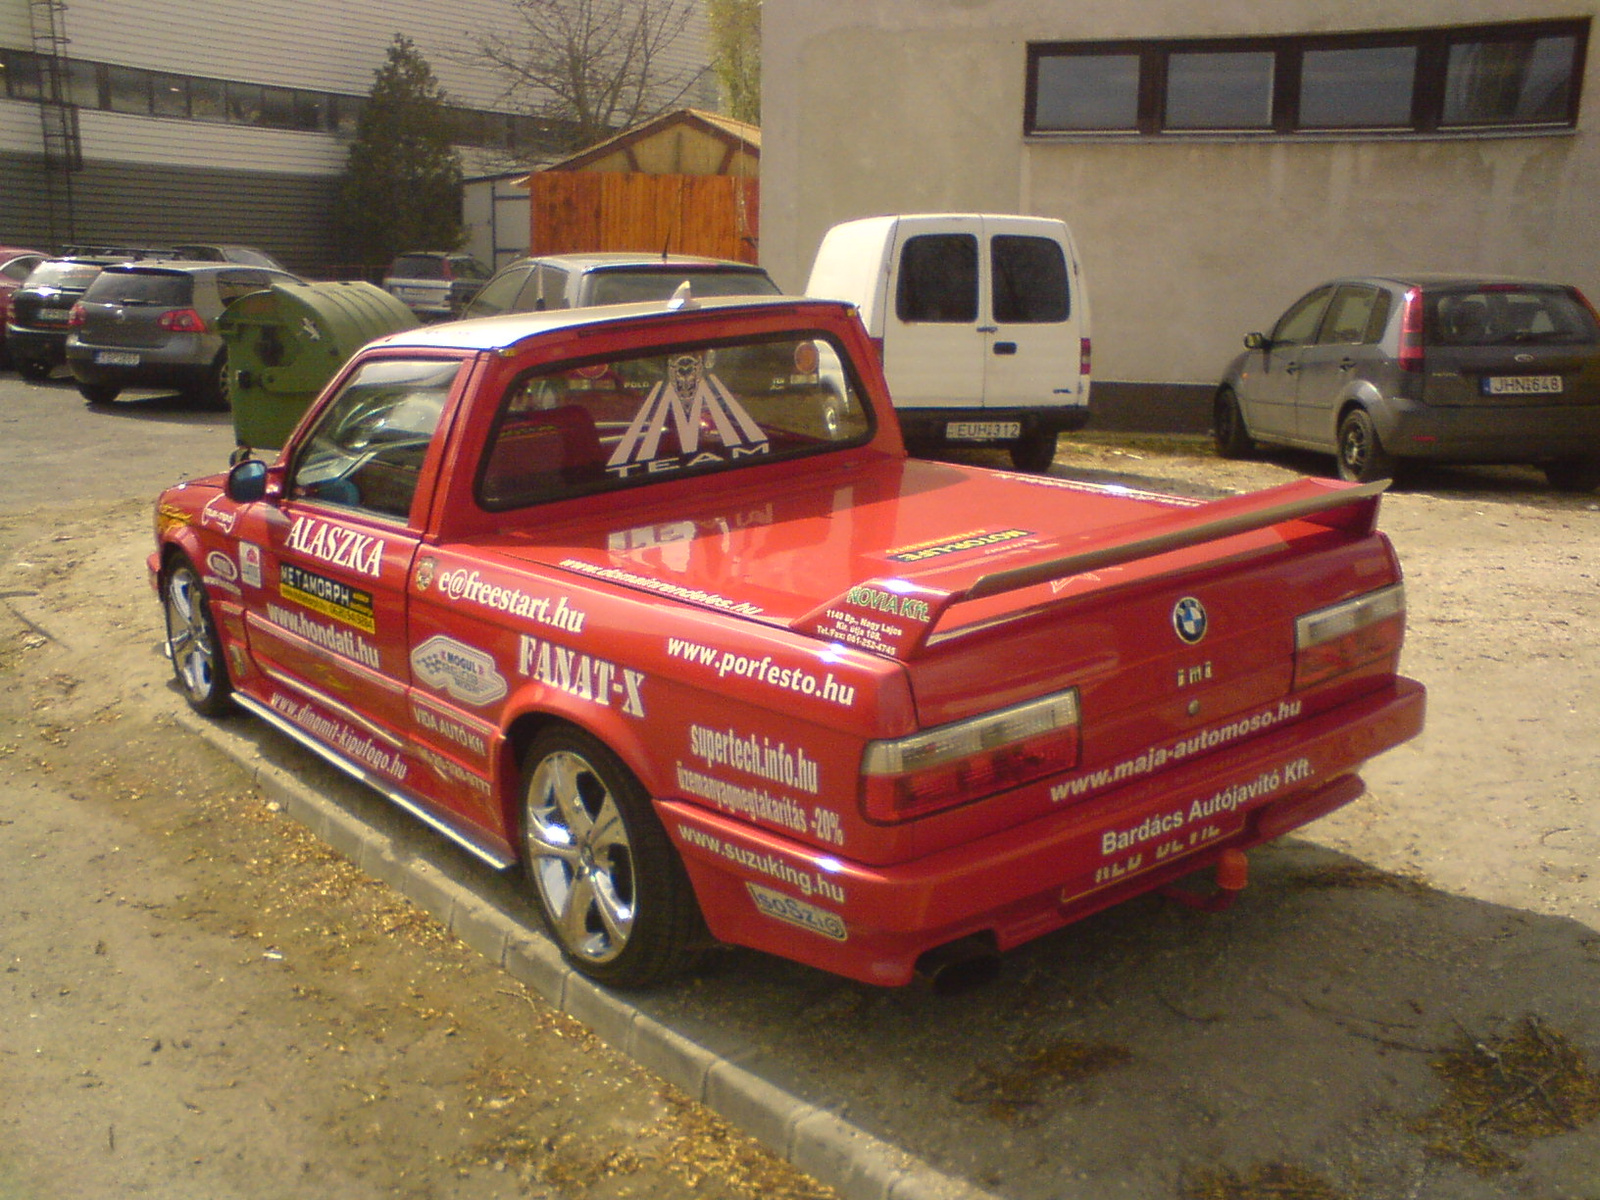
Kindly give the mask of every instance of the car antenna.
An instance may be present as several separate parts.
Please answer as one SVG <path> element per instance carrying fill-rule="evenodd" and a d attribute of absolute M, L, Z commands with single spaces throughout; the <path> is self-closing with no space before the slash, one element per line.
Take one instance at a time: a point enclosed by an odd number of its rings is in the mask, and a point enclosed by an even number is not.
<path fill-rule="evenodd" d="M 699 308 L 698 302 L 692 293 L 691 280 L 685 279 L 676 289 L 665 305 L 667 311 L 675 311 Z"/>

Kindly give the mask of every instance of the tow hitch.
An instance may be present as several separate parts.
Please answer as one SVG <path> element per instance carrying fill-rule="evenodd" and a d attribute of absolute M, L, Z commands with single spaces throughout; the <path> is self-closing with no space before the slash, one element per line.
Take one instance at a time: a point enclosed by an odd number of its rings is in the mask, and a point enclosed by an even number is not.
<path fill-rule="evenodd" d="M 1216 865 L 1215 891 L 1210 893 L 1193 892 L 1173 884 L 1162 889 L 1163 896 L 1190 907 L 1207 912 L 1220 912 L 1229 908 L 1248 883 L 1248 861 L 1245 851 L 1237 849 L 1228 849 L 1223 852 Z"/>

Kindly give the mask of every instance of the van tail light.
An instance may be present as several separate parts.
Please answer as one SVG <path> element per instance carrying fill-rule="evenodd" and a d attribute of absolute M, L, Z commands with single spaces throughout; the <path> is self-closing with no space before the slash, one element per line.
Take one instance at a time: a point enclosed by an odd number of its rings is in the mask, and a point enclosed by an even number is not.
<path fill-rule="evenodd" d="M 1398 654 L 1403 640 L 1406 607 L 1403 584 L 1396 584 L 1297 618 L 1295 632 L 1294 689 L 1303 689 L 1356 670 L 1381 659 Z"/>
<path fill-rule="evenodd" d="M 1083 336 L 1080 340 L 1080 361 L 1079 370 L 1080 376 L 1087 377 L 1091 374 L 1091 339 Z"/>
<path fill-rule="evenodd" d="M 86 310 L 82 302 L 77 302 L 70 308 L 66 326 L 73 329 L 80 328 L 86 324 L 87 318 Z"/>
<path fill-rule="evenodd" d="M 163 330 L 176 333 L 193 333 L 202 334 L 207 332 L 207 325 L 198 312 L 191 308 L 170 310 L 161 314 L 157 320 L 158 327 Z"/>
<path fill-rule="evenodd" d="M 1078 694 L 1075 688 L 1023 704 L 900 739 L 868 743 L 863 758 L 862 809 L 867 820 L 882 823 L 899 822 L 965 803 L 1075 767 L 1081 754 Z"/>
<path fill-rule="evenodd" d="M 1401 319 L 1398 364 L 1402 372 L 1421 373 L 1423 369 L 1424 349 L 1424 331 L 1423 298 L 1420 288 L 1407 289 L 1402 301 L 1403 306 Z"/>

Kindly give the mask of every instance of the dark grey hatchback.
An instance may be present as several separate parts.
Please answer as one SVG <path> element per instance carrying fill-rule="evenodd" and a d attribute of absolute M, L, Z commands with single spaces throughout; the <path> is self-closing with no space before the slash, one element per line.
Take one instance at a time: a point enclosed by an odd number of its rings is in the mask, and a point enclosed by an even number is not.
<path fill-rule="evenodd" d="M 299 282 L 295 275 L 267 268 L 216 262 L 145 261 L 111 266 L 102 271 L 71 310 L 66 355 L 80 394 L 90 403 L 110 403 L 126 386 L 172 387 L 199 401 L 226 406 L 228 393 L 226 350 L 216 322 L 231 301 L 280 281 Z"/>
<path fill-rule="evenodd" d="M 1553 487 L 1584 492 L 1600 486 L 1600 321 L 1584 295 L 1572 286 L 1508 278 L 1412 275 L 1348 278 L 1327 282 L 1296 301 L 1266 334 L 1251 332 L 1215 395 L 1213 431 L 1220 454 L 1240 457 L 1258 442 L 1332 452 L 1342 478 L 1365 481 L 1391 476 L 1409 459 L 1462 463 L 1531 463 L 1541 466 Z"/>

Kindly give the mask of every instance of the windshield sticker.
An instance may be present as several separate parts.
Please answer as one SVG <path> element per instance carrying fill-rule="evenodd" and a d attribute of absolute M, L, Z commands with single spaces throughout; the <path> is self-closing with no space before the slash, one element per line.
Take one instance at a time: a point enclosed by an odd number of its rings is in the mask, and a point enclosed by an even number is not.
<path fill-rule="evenodd" d="M 719 379 L 707 371 L 706 355 L 685 352 L 669 358 L 669 375 L 652 389 L 608 461 L 606 471 L 623 479 L 641 467 L 652 474 L 766 454 L 771 450 L 766 435 Z M 660 447 L 670 419 L 679 452 L 663 454 Z M 701 447 L 701 436 L 707 432 L 714 432 L 725 454 Z"/>
<path fill-rule="evenodd" d="M 315 574 L 288 563 L 282 563 L 279 572 L 279 591 L 284 598 L 368 633 L 374 633 L 376 628 L 372 594 L 339 581 Z"/>
<path fill-rule="evenodd" d="M 495 662 L 489 654 L 444 635 L 435 635 L 411 651 L 411 663 L 419 678 L 428 685 L 466 703 L 478 706 L 491 704 L 503 698 L 508 690 L 506 681 L 496 668 Z"/>
<path fill-rule="evenodd" d="M 286 540 L 291 549 L 334 566 L 344 568 L 376 578 L 380 576 L 385 543 L 382 539 L 367 535 L 316 518 L 296 517 Z"/>
<path fill-rule="evenodd" d="M 756 907 L 763 915 L 839 942 L 849 940 L 844 921 L 838 915 L 814 905 L 747 881 L 746 886 Z"/>
<path fill-rule="evenodd" d="M 1033 531 L 1018 529 L 1008 529 L 995 531 L 976 531 L 937 541 L 908 546 L 888 553 L 886 557 L 890 560 L 901 563 L 915 563 L 930 559 L 1006 543 L 1033 536 Z"/>
<path fill-rule="evenodd" d="M 645 713 L 641 691 L 644 673 L 525 634 L 519 637 L 518 673 L 575 698 L 604 707 L 615 707 L 627 715 L 643 719 Z"/>

